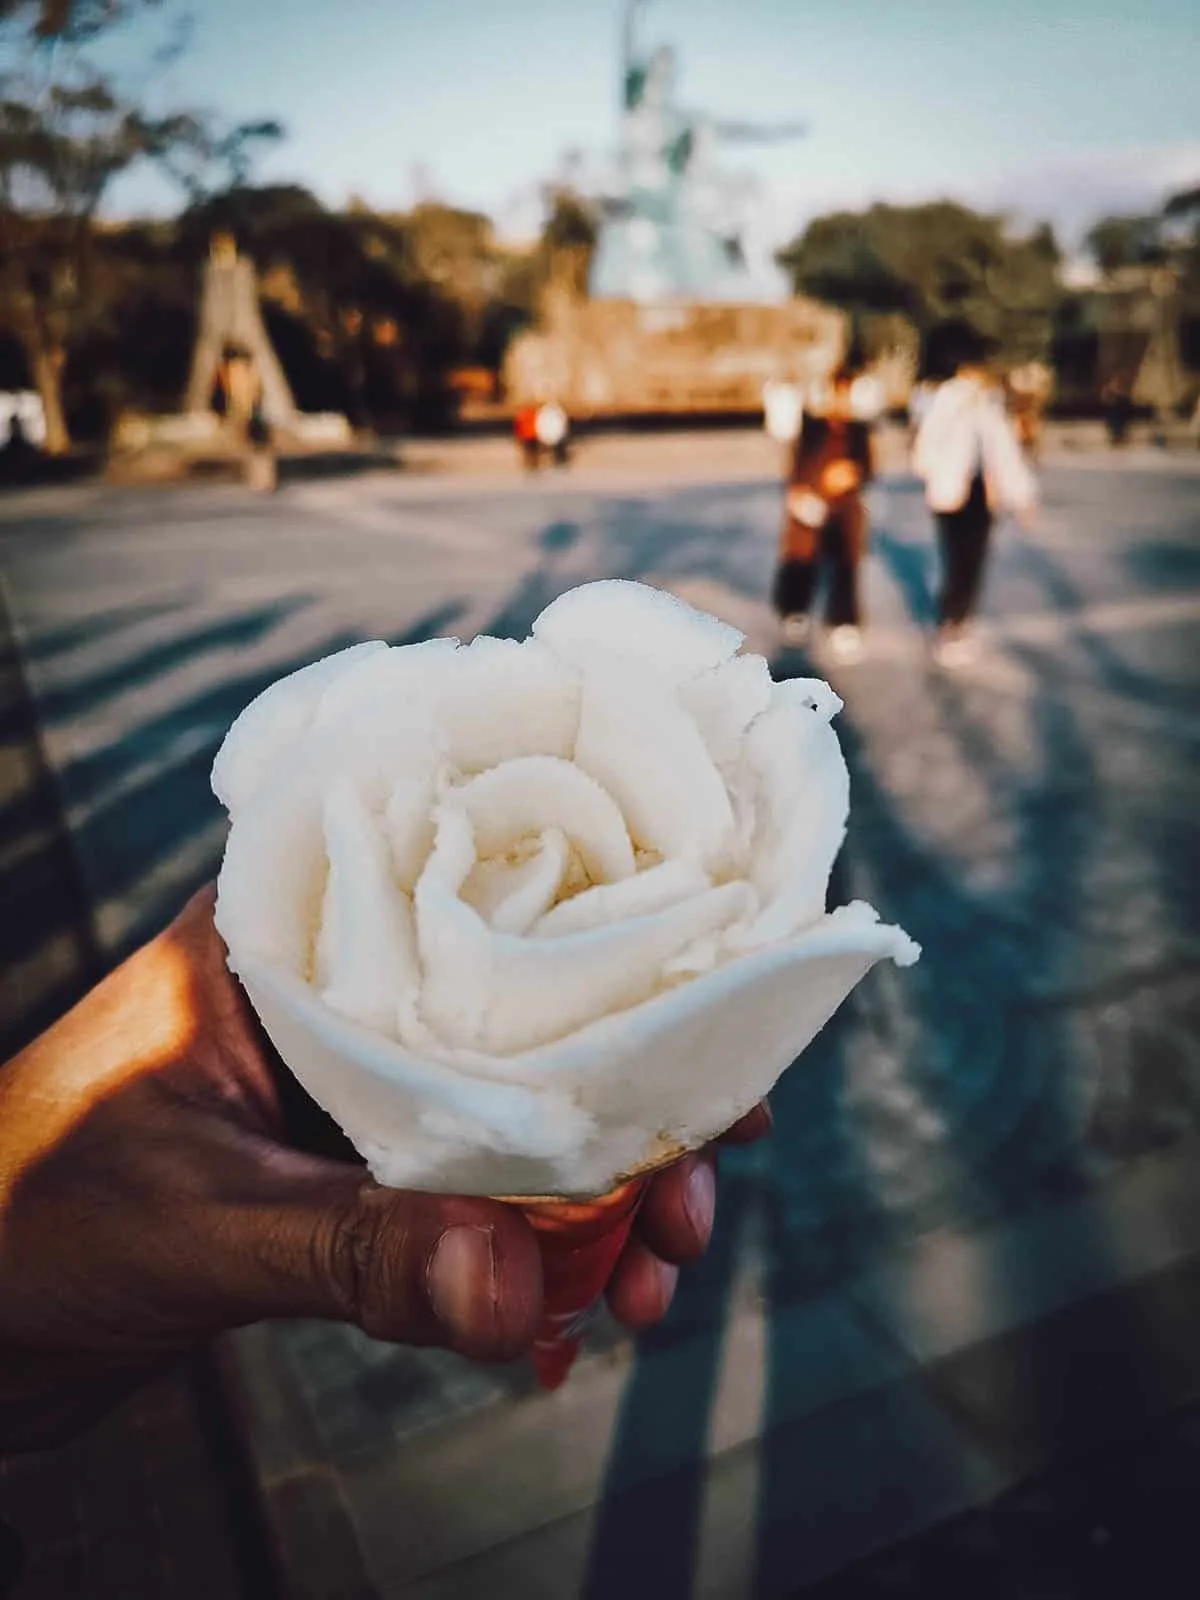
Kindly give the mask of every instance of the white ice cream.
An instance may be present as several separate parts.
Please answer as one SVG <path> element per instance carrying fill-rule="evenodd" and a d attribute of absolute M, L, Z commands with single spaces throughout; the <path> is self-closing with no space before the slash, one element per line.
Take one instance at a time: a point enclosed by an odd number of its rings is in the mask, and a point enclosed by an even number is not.
<path fill-rule="evenodd" d="M 609 580 L 570 591 L 541 613 L 528 640 L 356 646 L 278 682 L 235 721 L 215 761 L 212 784 L 233 822 L 219 882 L 217 921 L 237 971 L 281 1057 L 388 1184 L 479 1193 L 592 1194 L 669 1149 L 694 1148 L 760 1099 L 877 959 L 916 960 L 918 947 L 861 903 L 827 914 L 824 899 L 848 814 L 848 774 L 830 722 L 841 702 L 816 679 L 774 684 L 762 657 L 741 654 L 738 631 L 644 585 Z"/>

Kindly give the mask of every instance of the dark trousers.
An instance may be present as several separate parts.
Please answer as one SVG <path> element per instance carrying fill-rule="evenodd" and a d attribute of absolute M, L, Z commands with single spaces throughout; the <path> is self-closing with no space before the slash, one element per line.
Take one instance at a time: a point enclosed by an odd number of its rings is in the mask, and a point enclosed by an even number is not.
<path fill-rule="evenodd" d="M 967 502 L 955 512 L 937 514 L 937 528 L 942 564 L 942 585 L 938 606 L 938 620 L 944 624 L 957 625 L 966 622 L 974 613 L 978 603 L 986 559 L 992 520 L 982 476 L 976 475 Z"/>
<path fill-rule="evenodd" d="M 785 528 L 784 553 L 776 574 L 773 599 L 776 609 L 781 616 L 807 613 L 812 603 L 822 563 L 828 567 L 829 583 L 826 604 L 826 620 L 829 625 L 860 624 L 861 614 L 858 592 L 858 568 L 864 542 L 866 515 L 861 499 L 849 498 L 832 509 L 824 526 L 815 536 L 815 549 L 812 558 L 803 559 L 785 554 L 789 547 L 794 549 L 801 540 L 791 536 L 794 528 Z"/>

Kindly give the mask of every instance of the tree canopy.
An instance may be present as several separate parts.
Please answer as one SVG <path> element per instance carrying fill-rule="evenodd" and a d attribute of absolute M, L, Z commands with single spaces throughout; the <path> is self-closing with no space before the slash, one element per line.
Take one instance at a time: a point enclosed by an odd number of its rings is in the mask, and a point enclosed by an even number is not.
<path fill-rule="evenodd" d="M 1059 248 L 1048 224 L 1024 234 L 1014 233 L 1004 216 L 981 213 L 954 202 L 943 201 L 913 206 L 877 204 L 863 212 L 841 211 L 817 218 L 778 256 L 797 291 L 831 302 L 856 315 L 901 311 L 924 333 L 946 318 L 963 318 L 1016 355 L 1040 354 L 1047 344 L 1058 295 Z"/>

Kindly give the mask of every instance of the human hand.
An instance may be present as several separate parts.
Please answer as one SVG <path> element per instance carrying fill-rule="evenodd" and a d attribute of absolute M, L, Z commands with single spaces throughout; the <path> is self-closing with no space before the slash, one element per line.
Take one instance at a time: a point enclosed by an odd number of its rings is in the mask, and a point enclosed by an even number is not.
<path fill-rule="evenodd" d="M 541 1310 L 541 1269 L 534 1232 L 517 1209 L 494 1200 L 383 1189 L 370 1179 L 352 1151 L 274 1057 L 225 960 L 208 889 L 195 897 L 171 926 L 114 971 L 65 1018 L 0 1071 L 0 1449 L 42 1445 L 78 1427 L 163 1359 L 221 1330 L 269 1317 L 309 1316 L 351 1321 L 378 1339 L 451 1348 L 473 1359 L 510 1359 L 529 1347 Z M 702 1255 L 713 1222 L 715 1153 L 710 1149 L 685 1158 L 653 1179 L 608 1292 L 613 1312 L 631 1328 L 648 1327 L 666 1313 L 680 1264 Z M 739 1142 L 758 1137 L 770 1126 L 766 1106 L 755 1109 L 726 1137 Z"/>
<path fill-rule="evenodd" d="M 821 480 L 821 487 L 824 494 L 828 499 L 835 499 L 858 488 L 861 480 L 860 471 L 856 463 L 847 459 L 834 460 L 824 471 Z"/>
<path fill-rule="evenodd" d="M 785 497 L 786 506 L 789 517 L 802 526 L 815 532 L 827 521 L 829 508 L 823 497 L 807 487 L 802 485 L 789 488 Z"/>

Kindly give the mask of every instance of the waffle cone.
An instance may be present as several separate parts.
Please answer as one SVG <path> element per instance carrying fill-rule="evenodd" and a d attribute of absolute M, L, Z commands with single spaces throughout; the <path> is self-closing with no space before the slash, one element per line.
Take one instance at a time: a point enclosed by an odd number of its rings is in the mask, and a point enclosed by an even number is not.
<path fill-rule="evenodd" d="M 604 1195 L 583 1199 L 546 1196 L 507 1196 L 505 1202 L 519 1206 L 537 1234 L 543 1270 L 543 1313 L 531 1351 L 532 1364 L 542 1388 L 556 1390 L 566 1378 L 582 1346 L 584 1335 L 628 1238 L 651 1176 L 686 1153 L 682 1147 L 673 1146 L 625 1175 Z"/>

